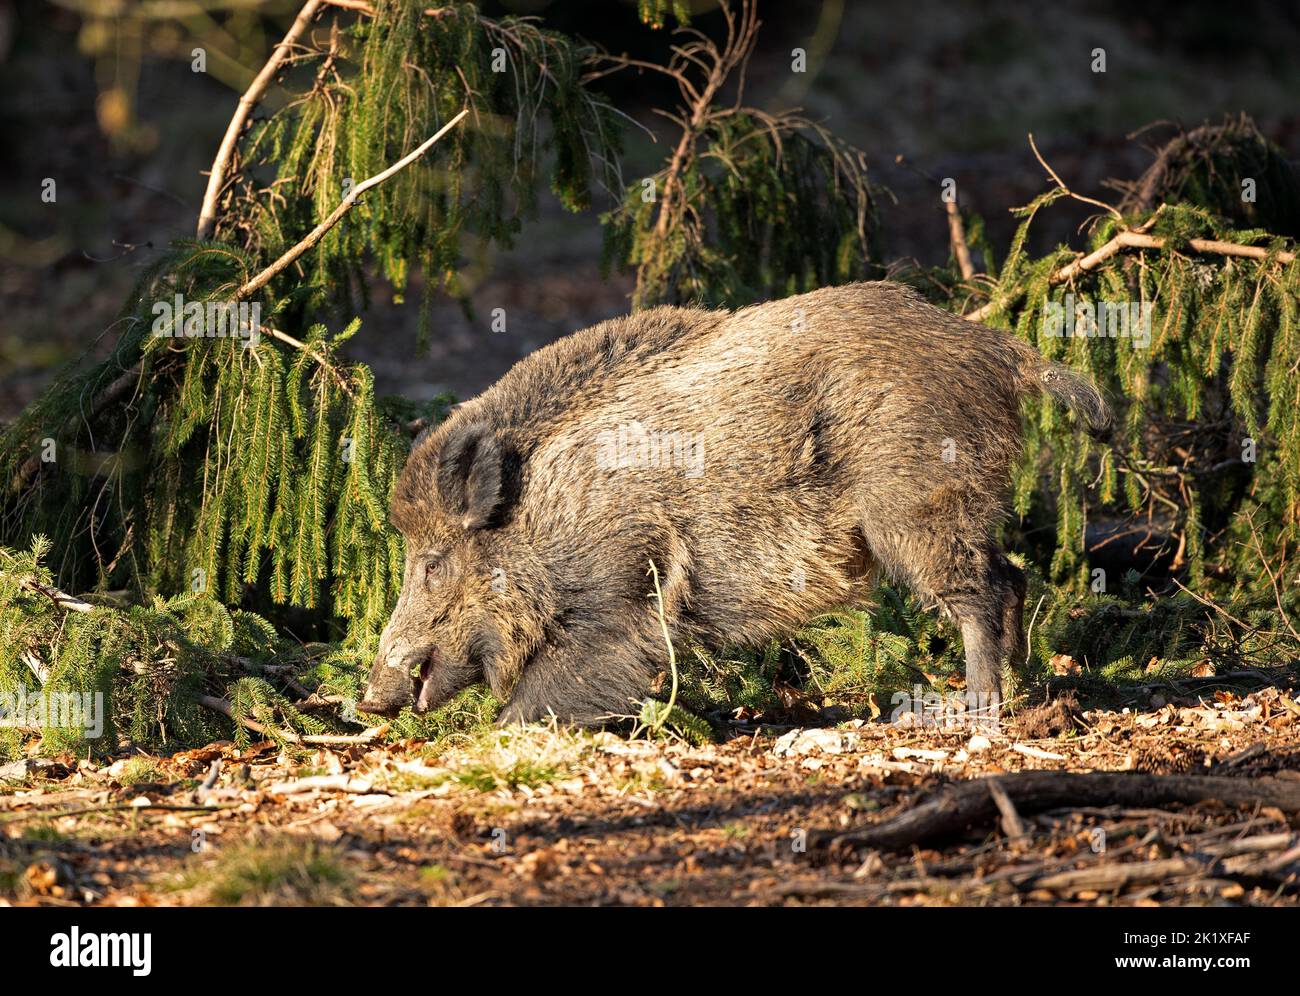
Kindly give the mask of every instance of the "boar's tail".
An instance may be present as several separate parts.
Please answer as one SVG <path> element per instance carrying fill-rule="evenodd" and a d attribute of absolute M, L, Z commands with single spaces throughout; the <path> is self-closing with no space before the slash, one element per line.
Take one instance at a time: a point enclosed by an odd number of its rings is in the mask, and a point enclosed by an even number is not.
<path fill-rule="evenodd" d="M 1085 422 L 1090 433 L 1097 437 L 1103 435 L 1111 428 L 1111 412 L 1105 399 L 1091 380 L 1058 363 L 1047 361 L 1030 346 L 1024 355 L 1021 369 L 1026 385 L 1046 393 L 1069 408 Z"/>

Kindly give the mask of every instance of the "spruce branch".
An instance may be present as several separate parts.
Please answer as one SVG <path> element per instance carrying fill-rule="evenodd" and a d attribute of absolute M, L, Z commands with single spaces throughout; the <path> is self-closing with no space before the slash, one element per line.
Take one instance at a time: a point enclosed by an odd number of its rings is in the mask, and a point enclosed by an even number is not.
<path fill-rule="evenodd" d="M 108 408 L 132 394 L 139 380 L 141 365 L 137 363 L 113 379 L 104 390 L 95 395 L 88 410 L 76 414 L 68 419 L 62 428 L 62 434 L 66 435 L 75 432 L 78 423 L 84 419 L 88 422 Z M 21 491 L 39 472 L 42 462 L 38 454 L 32 453 L 19 467 L 10 483 L 10 490 L 15 493 Z"/>
<path fill-rule="evenodd" d="M 328 217 L 314 228 L 309 234 L 270 265 L 236 289 L 232 297 L 235 302 L 245 299 L 261 289 L 316 244 L 355 204 L 362 194 L 387 180 L 419 159 L 441 138 L 469 113 L 465 108 L 432 136 L 410 153 L 386 169 L 355 186 Z M 139 361 L 116 378 L 92 402 L 86 417 L 92 417 L 126 396 L 138 381 L 142 366 Z M 17 491 L 26 486 L 40 469 L 41 460 L 34 454 L 23 463 L 11 484 L 11 489 Z M 306 344 L 278 330 L 267 329 L 269 335 L 298 349 L 307 349 Z M 67 429 L 74 429 L 78 420 L 84 416 L 80 415 L 68 421 Z M 325 358 L 314 349 L 311 354 L 325 366 Z"/>
<path fill-rule="evenodd" d="M 1066 282 L 1078 274 L 1092 270 L 1124 249 L 1143 249 L 1164 250 L 1170 241 L 1163 237 L 1150 235 L 1136 230 L 1127 230 L 1119 233 L 1100 247 L 1090 253 L 1079 255 L 1075 260 L 1052 273 L 1047 281 L 1053 286 Z M 1251 246 L 1218 240 L 1193 238 L 1183 243 L 1191 250 L 1198 253 L 1263 261 L 1270 257 L 1270 250 L 1259 246 Z M 1006 303 L 1000 299 L 995 299 L 962 316 L 971 321 L 980 322 L 999 309 Z M 1272 254 L 1276 263 L 1289 264 L 1296 260 L 1297 254 L 1288 250 Z"/>
<path fill-rule="evenodd" d="M 674 110 L 654 109 L 680 131 L 663 167 L 644 182 L 654 185 L 652 198 L 633 188 L 618 209 L 606 215 L 606 260 L 635 271 L 634 308 L 686 300 L 736 302 L 737 297 L 782 296 L 798 289 L 865 278 L 871 269 L 874 190 L 868 183 L 865 156 L 796 110 L 772 114 L 744 104 L 746 74 L 760 24 L 755 0 L 720 3 L 726 35 L 716 41 L 695 29 L 680 28 L 667 65 L 659 66 L 624 56 L 603 55 L 596 58 L 613 68 L 588 75 L 589 80 L 620 69 L 652 70 L 673 79 L 681 98 Z M 721 96 L 729 87 L 734 95 L 724 102 Z"/>
<path fill-rule="evenodd" d="M 1035 157 L 1047 172 L 1059 194 L 1104 209 L 1116 219 L 1121 230 L 1106 243 L 1089 253 L 1081 253 L 1072 261 L 1050 274 L 1047 281 L 1049 286 L 1056 286 L 1097 267 L 1125 249 L 1145 249 L 1164 250 L 1170 243 L 1166 238 L 1147 234 L 1166 206 L 1162 204 L 1137 228 L 1127 227 L 1118 209 L 1104 202 L 1075 193 L 1045 160 L 1037 148 L 1032 132 L 1027 139 Z M 1184 244 L 1191 250 L 1198 253 L 1263 261 L 1270 257 L 1270 249 L 1213 239 L 1189 238 Z M 964 315 L 966 319 L 978 322 L 997 312 L 1007 303 L 1004 297 L 996 297 L 980 307 Z M 1287 264 L 1295 262 L 1295 252 L 1281 251 L 1272 255 L 1276 262 Z"/>
<path fill-rule="evenodd" d="M 195 700 L 202 706 L 222 714 L 252 731 L 275 740 L 305 746 L 340 746 L 368 744 L 386 734 L 389 728 L 388 724 L 369 728 L 360 734 L 352 735 L 321 734 L 315 735 L 301 735 L 294 732 L 270 727 L 248 717 L 237 717 L 230 701 L 210 695 L 198 695 Z"/>
<path fill-rule="evenodd" d="M 414 150 L 398 161 L 379 173 L 354 186 L 335 209 L 304 238 L 268 267 L 237 289 L 234 295 L 236 301 L 245 299 L 258 291 L 319 242 L 322 237 L 339 222 L 365 192 L 389 179 L 419 159 L 470 112 L 466 107 L 434 134 Z"/>

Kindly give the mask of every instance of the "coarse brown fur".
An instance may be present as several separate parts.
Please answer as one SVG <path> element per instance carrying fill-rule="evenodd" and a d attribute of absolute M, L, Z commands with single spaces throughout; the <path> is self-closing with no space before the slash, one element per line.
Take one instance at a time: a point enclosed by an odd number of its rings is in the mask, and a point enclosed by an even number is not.
<path fill-rule="evenodd" d="M 601 323 L 538 350 L 416 444 L 395 491 L 391 518 L 407 539 L 406 586 L 383 637 L 362 709 L 391 713 L 411 702 L 428 709 L 481 677 L 507 702 L 502 721 L 557 717 L 584 724 L 632 711 L 666 658 L 646 568 L 658 565 L 672 638 L 715 646 L 759 645 L 827 611 L 866 600 L 880 571 L 936 604 L 961 627 L 967 658 L 968 692 L 981 708 L 998 708 L 1001 669 L 1023 656 L 1024 574 L 1004 557 L 992 538 L 1005 515 L 1011 465 L 1021 454 L 1020 400 L 1043 389 L 1076 409 L 1095 431 L 1105 427 L 1106 406 L 1094 387 L 1016 338 L 936 309 L 903 285 L 881 282 L 836 287 L 731 312 L 662 307 Z"/>

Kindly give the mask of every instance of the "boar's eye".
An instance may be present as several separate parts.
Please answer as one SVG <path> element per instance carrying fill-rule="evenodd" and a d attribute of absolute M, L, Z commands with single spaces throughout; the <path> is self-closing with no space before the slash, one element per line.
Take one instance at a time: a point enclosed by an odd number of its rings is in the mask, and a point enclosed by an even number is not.
<path fill-rule="evenodd" d="M 424 578 L 426 587 L 431 589 L 436 587 L 444 581 L 449 572 L 448 561 L 445 555 L 431 555 L 425 558 L 424 567 Z"/>

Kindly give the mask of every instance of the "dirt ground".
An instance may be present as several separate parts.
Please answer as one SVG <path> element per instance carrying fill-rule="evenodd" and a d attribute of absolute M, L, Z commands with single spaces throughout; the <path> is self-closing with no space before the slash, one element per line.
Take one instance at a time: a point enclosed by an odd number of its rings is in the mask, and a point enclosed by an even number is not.
<path fill-rule="evenodd" d="M 1018 813 L 1019 831 L 1009 837 L 1006 817 L 894 852 L 824 845 L 818 834 L 889 820 L 948 782 L 1022 771 L 1140 771 L 1166 775 L 1208 774 L 1300 785 L 1300 677 L 1245 673 L 1230 678 L 1138 689 L 1130 703 L 1080 710 L 1068 697 L 1020 714 L 998 736 L 881 721 L 787 730 L 737 724 L 726 743 L 703 746 L 543 728 L 500 730 L 437 745 L 416 742 L 312 751 L 259 742 L 242 751 L 228 741 L 158 759 L 124 756 L 97 764 L 68 757 L 6 765 L 8 775 L 26 776 L 0 794 L 0 903 L 17 905 L 363 904 L 396 905 L 736 905 L 827 904 L 953 905 L 1295 905 L 1300 894 L 1300 816 L 1267 806 L 1232 806 L 1216 801 L 1158 808 L 1071 806 Z"/>

